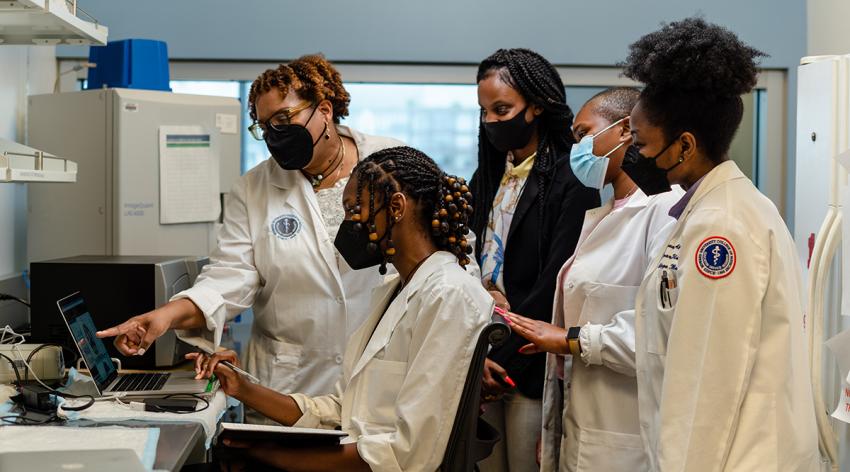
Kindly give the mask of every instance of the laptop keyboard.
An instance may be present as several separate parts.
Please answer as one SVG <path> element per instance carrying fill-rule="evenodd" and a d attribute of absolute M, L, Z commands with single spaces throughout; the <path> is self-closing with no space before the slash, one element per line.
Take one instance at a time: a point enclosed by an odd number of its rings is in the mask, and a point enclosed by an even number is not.
<path fill-rule="evenodd" d="M 169 378 L 170 373 L 148 373 L 144 374 L 123 374 L 118 381 L 109 391 L 153 391 L 160 390 Z"/>

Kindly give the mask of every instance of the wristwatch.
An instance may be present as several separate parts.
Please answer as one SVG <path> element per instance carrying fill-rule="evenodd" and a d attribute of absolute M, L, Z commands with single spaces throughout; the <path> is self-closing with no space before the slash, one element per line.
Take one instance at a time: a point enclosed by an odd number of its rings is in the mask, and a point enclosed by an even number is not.
<path fill-rule="evenodd" d="M 570 327 L 567 333 L 566 337 L 567 345 L 571 355 L 578 358 L 581 354 L 581 347 L 579 339 L 579 335 L 582 327 Z"/>

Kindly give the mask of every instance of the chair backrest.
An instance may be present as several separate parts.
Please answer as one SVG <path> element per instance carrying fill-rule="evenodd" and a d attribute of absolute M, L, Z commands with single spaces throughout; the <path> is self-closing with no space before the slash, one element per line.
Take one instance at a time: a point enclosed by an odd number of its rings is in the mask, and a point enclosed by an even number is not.
<path fill-rule="evenodd" d="M 468 472 L 474 470 L 477 463 L 490 455 L 495 445 L 500 439 L 500 434 L 480 417 L 481 389 L 484 363 L 490 346 L 499 346 L 510 336 L 510 329 L 501 316 L 495 312 L 489 323 L 482 331 L 478 338 L 447 447 L 440 469 L 443 472 Z"/>

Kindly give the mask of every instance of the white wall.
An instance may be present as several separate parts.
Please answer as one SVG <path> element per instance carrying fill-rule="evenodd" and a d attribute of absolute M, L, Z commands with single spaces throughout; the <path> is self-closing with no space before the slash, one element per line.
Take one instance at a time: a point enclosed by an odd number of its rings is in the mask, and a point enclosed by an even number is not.
<path fill-rule="evenodd" d="M 30 94 L 51 92 L 56 75 L 55 47 L 0 46 L 0 116 L 0 137 L 23 143 L 26 135 L 26 97 Z M 26 254 L 26 185 L 20 184 L 0 183 L 0 278 L 12 274 L 19 273 L 27 267 Z"/>
<path fill-rule="evenodd" d="M 850 37 L 847 22 L 850 17 L 850 0 L 808 0 L 807 5 L 807 55 L 850 54 Z"/>

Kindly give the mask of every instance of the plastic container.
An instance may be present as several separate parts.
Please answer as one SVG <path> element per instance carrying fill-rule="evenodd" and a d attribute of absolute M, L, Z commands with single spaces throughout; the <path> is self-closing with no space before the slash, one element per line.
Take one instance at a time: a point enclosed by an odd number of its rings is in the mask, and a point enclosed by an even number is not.
<path fill-rule="evenodd" d="M 88 76 L 87 89 L 114 88 L 121 88 L 170 91 L 167 44 L 162 41 L 143 39 L 126 39 L 128 40 L 112 41 L 105 46 L 94 46 L 90 47 L 89 62 L 95 63 L 97 67 L 88 69 Z"/>

